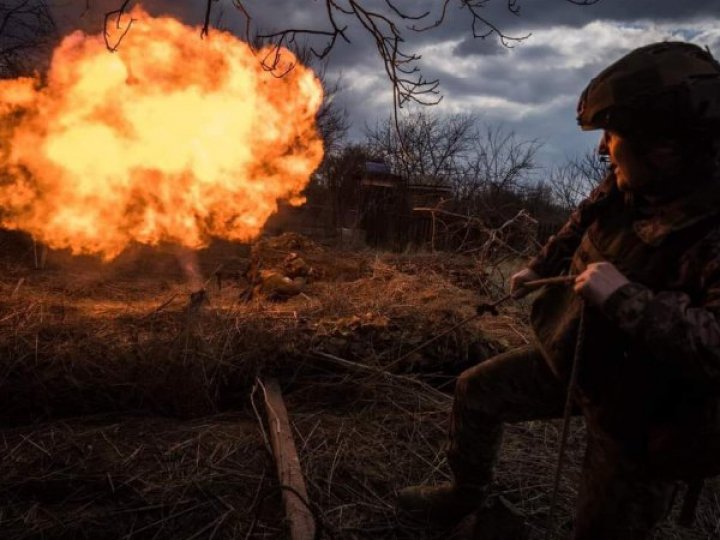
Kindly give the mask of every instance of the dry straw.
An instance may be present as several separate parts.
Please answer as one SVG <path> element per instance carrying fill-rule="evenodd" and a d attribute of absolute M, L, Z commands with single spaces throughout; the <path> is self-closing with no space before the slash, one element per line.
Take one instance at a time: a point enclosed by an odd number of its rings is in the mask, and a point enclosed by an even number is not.
<path fill-rule="evenodd" d="M 239 301 L 247 284 L 239 277 L 224 281 L 222 289 L 210 287 L 208 305 L 189 311 L 189 291 L 171 258 L 161 265 L 142 260 L 111 269 L 60 268 L 50 255 L 43 271 L 12 261 L 3 263 L 0 320 L 0 408 L 3 426 L 0 441 L 0 538 L 284 538 L 280 497 L 258 417 L 249 399 L 256 377 L 271 374 L 281 379 L 311 500 L 326 537 L 357 539 L 427 539 L 444 537 L 396 520 L 393 503 L 397 490 L 409 484 L 438 482 L 449 477 L 443 453 L 453 374 L 475 361 L 529 340 L 522 308 L 508 305 L 497 317 L 483 318 L 455 331 L 396 366 L 392 363 L 424 340 L 473 313 L 478 301 L 499 297 L 503 289 L 472 258 L 431 254 L 401 255 L 357 254 L 294 245 L 268 247 L 263 259 L 268 266 L 277 263 L 290 251 L 300 251 L 317 273 L 303 293 L 282 304 L 258 298 Z M 538 422 L 509 427 L 493 491 L 523 511 L 533 538 L 541 538 L 558 438 L 558 424 Z M 579 420 L 572 425 L 568 450 L 569 468 L 561 486 L 557 538 L 563 538 L 569 526 L 585 430 Z M 695 533 L 666 526 L 657 539 L 708 538 L 717 533 L 720 513 L 717 484 L 706 489 Z M 221 261 L 226 271 L 240 276 L 248 259 L 224 251 L 201 258 L 202 269 L 210 273 Z"/>

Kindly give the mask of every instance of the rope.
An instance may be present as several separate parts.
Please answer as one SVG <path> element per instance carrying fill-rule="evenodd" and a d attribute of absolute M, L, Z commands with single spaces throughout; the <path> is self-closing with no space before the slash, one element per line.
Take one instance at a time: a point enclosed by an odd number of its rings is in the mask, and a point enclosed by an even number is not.
<path fill-rule="evenodd" d="M 582 355 L 585 337 L 585 327 L 584 322 L 586 306 L 582 300 L 581 311 L 570 378 L 568 386 L 563 417 L 563 422 L 553 484 L 553 488 L 548 516 L 546 524 L 545 540 L 550 540 L 558 501 L 559 488 L 569 435 L 569 428 L 578 377 L 578 368 Z M 687 481 L 688 488 L 680 514 L 677 521 L 681 526 L 690 527 L 694 522 L 696 510 L 700 495 L 704 485 L 703 479 L 692 479 Z M 677 489 L 673 496 L 673 502 L 677 494 Z"/>
<path fill-rule="evenodd" d="M 585 335 L 585 327 L 584 323 L 585 313 L 585 302 L 581 299 L 581 308 L 572 367 L 566 397 L 561 435 L 554 478 L 553 487 L 549 511 L 546 525 L 545 540 L 550 540 L 558 499 L 559 488 L 566 449 L 569 436 L 569 428 L 576 388 L 578 375 L 578 368 L 583 350 Z"/>

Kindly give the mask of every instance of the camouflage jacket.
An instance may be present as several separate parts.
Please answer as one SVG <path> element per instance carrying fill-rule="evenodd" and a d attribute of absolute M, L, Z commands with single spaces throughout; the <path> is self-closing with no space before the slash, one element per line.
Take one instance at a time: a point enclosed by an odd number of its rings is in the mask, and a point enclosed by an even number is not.
<path fill-rule="evenodd" d="M 605 260 L 612 263 L 632 281 L 614 293 L 601 308 L 585 307 L 584 344 L 578 379 L 579 401 L 590 427 L 622 441 L 627 451 L 653 464 L 663 474 L 676 477 L 703 476 L 720 471 L 720 182 L 706 182 L 688 195 L 654 206 L 642 206 L 615 187 L 615 178 L 611 175 L 580 205 L 560 231 L 550 239 L 529 266 L 542 276 L 582 272 L 589 263 Z M 570 287 L 546 287 L 533 304 L 531 320 L 537 343 L 556 375 L 567 378 L 574 351 L 581 303 Z"/>

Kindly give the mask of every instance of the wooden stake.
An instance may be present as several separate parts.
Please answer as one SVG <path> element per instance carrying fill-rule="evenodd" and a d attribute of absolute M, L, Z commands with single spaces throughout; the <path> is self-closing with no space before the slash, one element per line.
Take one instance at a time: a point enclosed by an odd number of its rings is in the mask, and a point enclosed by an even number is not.
<path fill-rule="evenodd" d="M 300 462 L 297 453 L 287 412 L 282 395 L 281 389 L 276 379 L 269 379 L 264 382 L 265 403 L 270 439 L 275 459 L 279 483 L 291 489 L 283 489 L 283 499 L 290 529 L 290 536 L 292 540 L 314 540 L 316 532 L 316 527 L 314 518 L 307 504 L 309 500 Z"/>

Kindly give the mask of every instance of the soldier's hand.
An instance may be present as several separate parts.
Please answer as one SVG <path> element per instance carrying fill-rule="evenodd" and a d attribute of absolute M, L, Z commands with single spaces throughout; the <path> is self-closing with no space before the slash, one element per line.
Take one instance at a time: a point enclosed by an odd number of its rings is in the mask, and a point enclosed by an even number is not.
<path fill-rule="evenodd" d="M 580 295 L 593 305 L 601 306 L 616 290 L 630 282 L 612 263 L 604 262 L 599 263 L 592 263 L 588 265 L 584 272 L 578 275 L 575 281 L 574 287 L 574 291 Z"/>
<path fill-rule="evenodd" d="M 535 280 L 540 279 L 540 276 L 530 268 L 524 268 L 510 277 L 510 291 L 513 297 L 517 299 L 522 298 L 532 291 L 524 287 L 524 283 Z"/>

